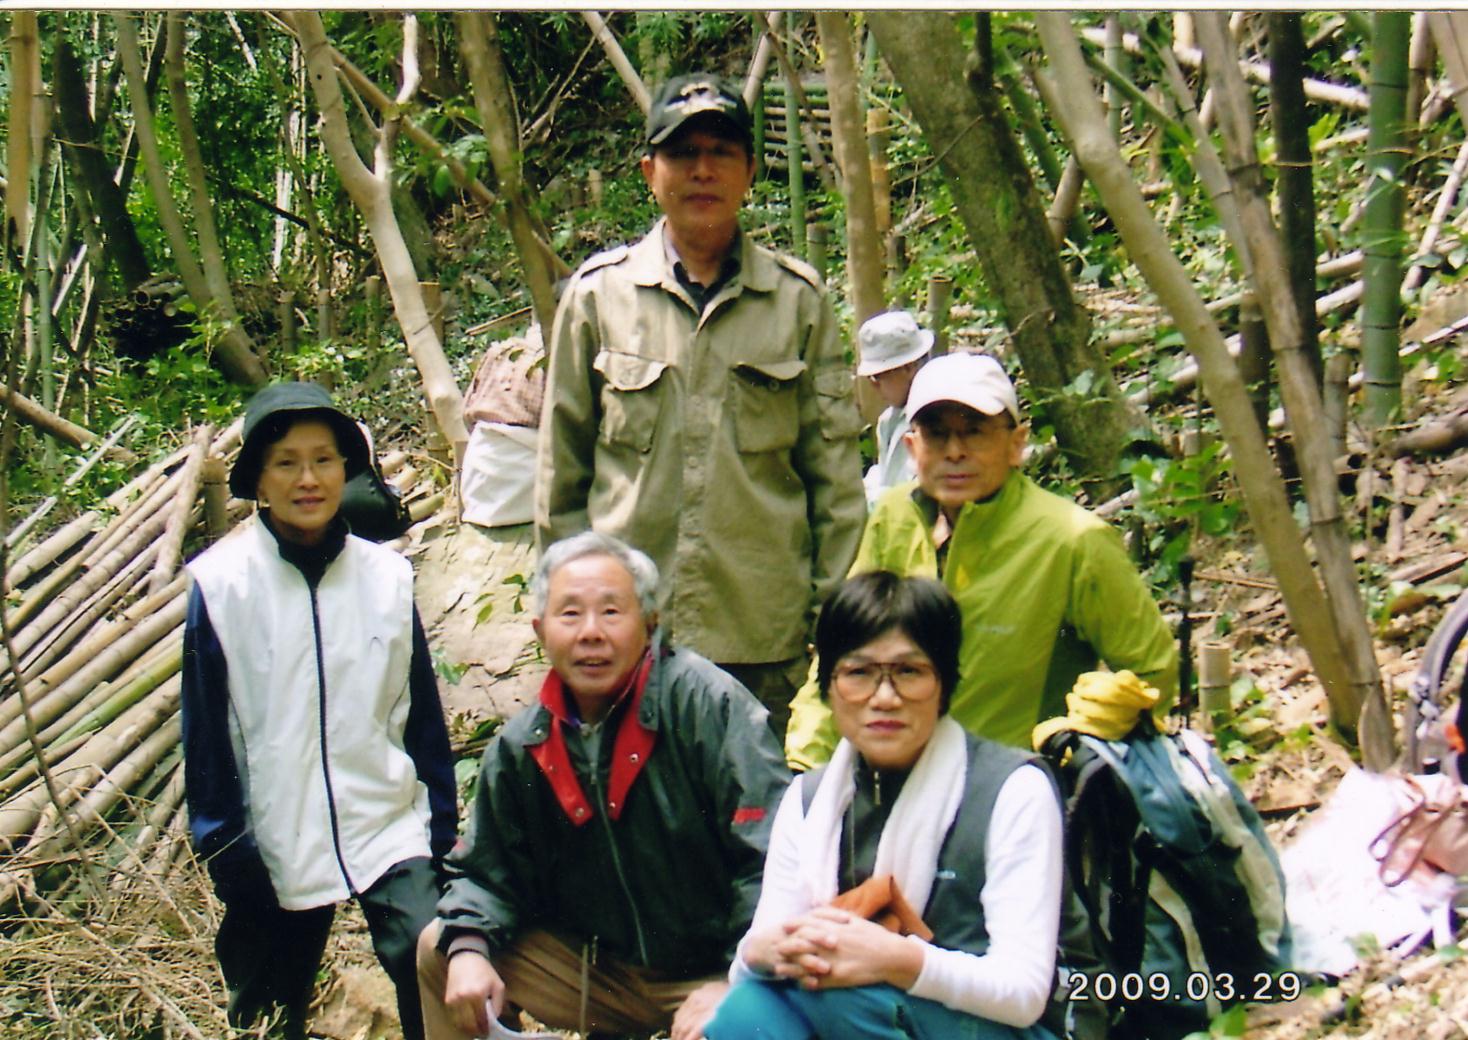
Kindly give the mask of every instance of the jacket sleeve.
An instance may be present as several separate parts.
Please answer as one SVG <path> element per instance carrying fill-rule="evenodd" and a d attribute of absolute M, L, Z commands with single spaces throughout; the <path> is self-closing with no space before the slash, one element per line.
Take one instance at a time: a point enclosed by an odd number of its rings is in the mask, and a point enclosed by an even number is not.
<path fill-rule="evenodd" d="M 1112 671 L 1127 669 L 1157 689 L 1161 696 L 1156 710 L 1164 713 L 1176 698 L 1178 690 L 1178 651 L 1170 630 L 1152 594 L 1131 561 L 1117 532 L 1109 526 L 1099 526 L 1083 535 L 1072 580 L 1070 618 L 1079 634 Z"/>
<path fill-rule="evenodd" d="M 727 925 L 729 945 L 724 955 L 732 960 L 738 940 L 748 931 L 760 894 L 761 882 L 774 816 L 791 778 L 767 719 L 767 712 L 743 686 L 730 679 L 720 696 L 701 698 L 696 730 L 703 733 L 698 743 L 704 755 L 703 772 L 716 794 L 725 862 L 729 864 L 734 887 Z"/>
<path fill-rule="evenodd" d="M 790 768 L 800 771 L 810 770 L 828 761 L 839 740 L 828 704 L 821 695 L 817 681 L 819 658 L 813 655 L 807 679 L 792 700 L 790 717 L 785 738 L 785 755 Z M 865 523 L 857 553 L 848 575 L 860 574 L 883 567 L 882 551 L 883 531 L 881 520 L 882 508 L 880 504 Z"/>
<path fill-rule="evenodd" d="M 430 811 L 430 848 L 435 859 L 442 859 L 452 848 L 457 836 L 457 800 L 452 754 L 429 649 L 418 611 L 415 606 L 412 613 L 413 647 L 409 673 L 410 705 L 403 737 L 404 749 L 413 761 L 418 778 L 427 787 Z"/>
<path fill-rule="evenodd" d="M 183 643 L 181 686 L 181 716 L 186 800 L 194 851 L 205 861 L 220 897 L 227 903 L 239 898 L 273 899 L 273 885 L 248 826 L 244 783 L 230 735 L 230 701 L 226 658 L 210 618 L 204 597 L 197 584 L 190 587 Z"/>
<path fill-rule="evenodd" d="M 516 798 L 523 791 L 508 743 L 497 735 L 484 750 L 472 811 L 463 841 L 448 855 L 447 864 L 451 878 L 437 907 L 443 925 L 439 948 L 446 949 L 456 936 L 467 933 L 484 938 L 491 955 L 512 943 L 524 915 L 523 901 L 529 897 L 528 884 L 533 875 L 525 826 L 526 814 Z"/>
<path fill-rule="evenodd" d="M 587 505 L 594 474 L 594 456 L 599 424 L 596 378 L 592 366 L 598 347 L 594 324 L 584 313 L 590 299 L 579 273 L 564 293 L 553 324 L 547 358 L 547 380 L 537 457 L 534 508 L 537 545 L 541 548 L 588 527 Z"/>
<path fill-rule="evenodd" d="M 846 575 L 856 554 L 866 516 L 866 507 L 857 439 L 863 425 L 854 405 L 853 375 L 842 351 L 830 302 L 822 292 L 816 304 L 816 316 L 806 332 L 805 358 L 807 371 L 800 384 L 806 398 L 801 405 L 801 426 L 792 461 L 806 488 L 808 522 L 811 533 L 811 621 L 820 605 Z"/>

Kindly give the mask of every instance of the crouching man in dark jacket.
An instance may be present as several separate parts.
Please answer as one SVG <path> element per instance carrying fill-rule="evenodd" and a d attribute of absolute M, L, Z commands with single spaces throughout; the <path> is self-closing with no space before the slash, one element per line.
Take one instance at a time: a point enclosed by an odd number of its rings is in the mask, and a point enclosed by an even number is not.
<path fill-rule="evenodd" d="M 479 1037 L 508 1006 L 519 1006 L 547 1025 L 580 1030 L 645 1033 L 670 1028 L 673 1040 L 697 1040 L 722 995 L 728 963 L 757 903 L 770 823 L 789 776 L 761 705 L 738 683 L 700 656 L 666 645 L 655 625 L 656 567 L 647 556 L 602 533 L 584 532 L 548 547 L 532 584 L 534 627 L 552 667 L 536 704 L 509 721 L 484 752 L 469 831 L 448 862 L 457 873 L 419 943 L 419 972 L 428 1038 Z"/>

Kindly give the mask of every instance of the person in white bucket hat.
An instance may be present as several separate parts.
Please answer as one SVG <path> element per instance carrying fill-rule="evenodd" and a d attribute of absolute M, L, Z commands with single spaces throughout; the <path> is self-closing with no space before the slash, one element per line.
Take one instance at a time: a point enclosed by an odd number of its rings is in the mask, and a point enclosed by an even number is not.
<path fill-rule="evenodd" d="M 919 370 L 929 357 L 934 340 L 934 332 L 920 327 L 910 312 L 898 310 L 880 313 L 864 322 L 858 332 L 859 361 L 857 375 L 870 380 L 887 407 L 878 418 L 875 429 L 877 457 L 863 479 L 869 510 L 886 489 L 915 479 L 916 471 L 903 439 L 910 425 L 905 408 L 909 390 Z"/>
<path fill-rule="evenodd" d="M 1014 746 L 1028 747 L 1034 725 L 1066 712 L 1065 697 L 1079 676 L 1103 663 L 1113 671 L 1129 670 L 1160 692 L 1159 709 L 1164 712 L 1176 694 L 1178 657 L 1168 626 L 1114 528 L 1072 501 L 1041 488 L 1020 470 L 1028 435 L 1013 384 L 995 358 L 954 352 L 931 360 L 915 376 L 906 404 L 912 427 L 906 435 L 918 480 L 885 491 L 869 516 L 851 574 L 880 570 L 941 579 L 959 604 L 964 621 L 958 681 L 950 714 L 971 733 Z M 812 681 L 796 695 L 786 742 L 787 761 L 806 770 L 824 762 L 837 742 L 829 711 Z"/>

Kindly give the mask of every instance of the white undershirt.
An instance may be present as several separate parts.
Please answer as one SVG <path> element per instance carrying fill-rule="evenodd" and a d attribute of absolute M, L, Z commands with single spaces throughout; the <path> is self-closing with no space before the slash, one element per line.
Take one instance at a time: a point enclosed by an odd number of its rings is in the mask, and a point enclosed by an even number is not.
<path fill-rule="evenodd" d="M 1061 812 L 1049 778 L 1037 767 L 1025 764 L 1009 775 L 996 797 L 985 843 L 985 883 L 979 894 L 990 944 L 984 956 L 942 948 L 909 936 L 925 951 L 922 969 L 909 993 L 990 1021 L 1022 1028 L 1034 1023 L 1043 1013 L 1054 983 L 1063 861 Z M 805 817 L 800 782 L 791 783 L 774 819 L 759 903 L 750 934 L 811 910 L 799 870 L 797 833 Z M 730 972 L 732 981 L 759 977 L 743 959 L 745 936 Z"/>

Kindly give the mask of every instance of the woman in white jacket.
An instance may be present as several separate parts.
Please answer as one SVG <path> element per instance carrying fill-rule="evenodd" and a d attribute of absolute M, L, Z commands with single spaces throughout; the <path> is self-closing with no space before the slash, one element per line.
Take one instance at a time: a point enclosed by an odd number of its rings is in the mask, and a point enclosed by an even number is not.
<path fill-rule="evenodd" d="M 363 433 L 318 385 L 282 382 L 262 389 L 247 404 L 241 450 L 229 477 L 235 497 L 258 499 L 260 514 L 189 563 L 191 585 L 184 639 L 182 701 L 185 784 L 193 842 L 225 907 L 215 946 L 229 996 L 228 1019 L 242 1028 L 281 1007 L 286 1037 L 305 1037 L 308 1004 L 338 901 L 356 899 L 364 911 L 379 959 L 395 983 L 405 1038 L 422 1036 L 414 960 L 417 935 L 434 913 L 439 892 L 436 865 L 456 840 L 456 801 L 451 754 L 426 639 L 412 599 L 412 567 L 401 555 L 352 535 L 340 512 L 345 481 L 371 464 Z"/>
<path fill-rule="evenodd" d="M 878 571 L 848 579 L 823 607 L 816 633 L 820 681 L 843 739 L 828 766 L 793 782 L 775 818 L 758 909 L 730 970 L 734 986 L 705 1032 L 710 1040 L 950 1040 L 954 1038 L 1049 1038 L 1038 1023 L 1053 987 L 1062 880 L 1061 808 L 1049 775 L 1023 753 L 965 733 L 945 712 L 956 681 L 961 624 L 957 606 L 941 583 Z"/>

